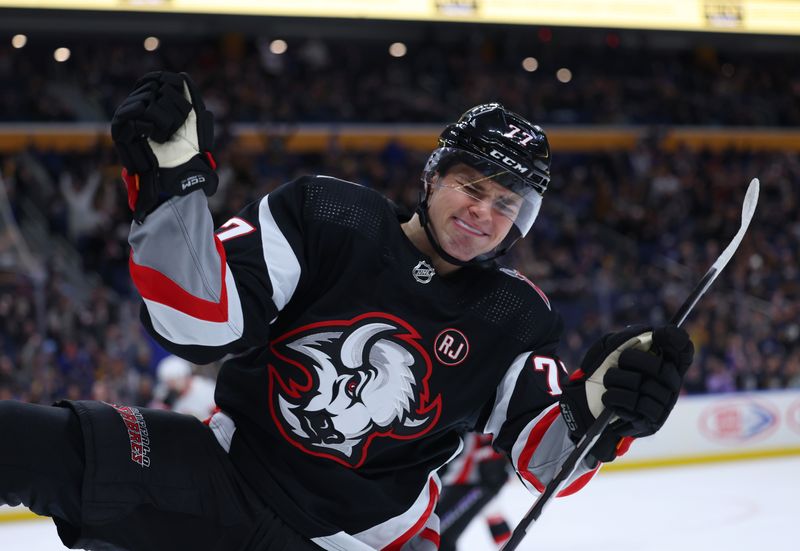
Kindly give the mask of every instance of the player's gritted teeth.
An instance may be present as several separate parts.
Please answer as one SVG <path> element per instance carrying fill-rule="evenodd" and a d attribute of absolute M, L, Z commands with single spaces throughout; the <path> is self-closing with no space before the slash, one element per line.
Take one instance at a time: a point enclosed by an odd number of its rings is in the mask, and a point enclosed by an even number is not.
<path fill-rule="evenodd" d="M 458 217 L 453 217 L 454 224 L 463 230 L 472 235 L 480 237 L 485 237 L 490 235 L 477 227 L 469 223 Z"/>

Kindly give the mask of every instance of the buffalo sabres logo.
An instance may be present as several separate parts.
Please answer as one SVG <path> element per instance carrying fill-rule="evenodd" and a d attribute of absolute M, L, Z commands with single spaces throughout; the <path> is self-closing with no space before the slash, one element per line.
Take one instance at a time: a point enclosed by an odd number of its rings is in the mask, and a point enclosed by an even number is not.
<path fill-rule="evenodd" d="M 430 358 L 418 341 L 420 336 L 413 328 L 400 319 L 387 314 L 371 313 L 348 320 L 317 323 L 294 330 L 273 341 L 271 348 L 277 362 L 269 366 L 270 406 L 273 419 L 282 435 L 292 444 L 308 454 L 331 459 L 350 467 L 358 467 L 366 460 L 370 443 L 378 436 L 400 439 L 413 439 L 430 431 L 437 423 L 441 408 L 441 396 L 431 398 L 428 385 L 432 366 Z"/>

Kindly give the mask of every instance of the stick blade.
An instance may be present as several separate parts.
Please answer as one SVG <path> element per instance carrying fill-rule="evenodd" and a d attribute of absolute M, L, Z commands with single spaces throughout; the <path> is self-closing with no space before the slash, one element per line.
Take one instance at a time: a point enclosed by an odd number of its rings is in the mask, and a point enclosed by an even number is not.
<path fill-rule="evenodd" d="M 758 178 L 753 178 L 749 185 L 743 202 L 742 213 L 742 226 L 746 228 L 750 223 L 754 215 L 759 196 L 760 186 L 760 182 Z"/>
<path fill-rule="evenodd" d="M 727 264 L 735 252 L 742 240 L 747 230 L 754 215 L 758 201 L 759 195 L 760 183 L 758 178 L 753 178 L 748 187 L 742 206 L 742 218 L 740 227 L 737 233 L 729 244 L 714 263 L 709 271 L 715 270 L 718 275 Z"/>

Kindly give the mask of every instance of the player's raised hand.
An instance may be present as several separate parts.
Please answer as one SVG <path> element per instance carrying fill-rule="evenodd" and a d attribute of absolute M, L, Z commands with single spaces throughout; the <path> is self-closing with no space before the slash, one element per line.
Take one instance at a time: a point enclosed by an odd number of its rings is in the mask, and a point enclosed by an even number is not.
<path fill-rule="evenodd" d="M 672 324 L 653 329 L 643 326 L 631 326 L 622 331 L 606 335 L 590 348 L 582 361 L 580 369 L 573 374 L 565 386 L 561 401 L 561 410 L 574 438 L 580 438 L 605 408 L 611 409 L 616 416 L 590 452 L 598 459 L 608 462 L 616 457 L 623 437 L 641 437 L 654 434 L 663 425 L 677 401 L 684 376 L 693 359 L 694 347 L 686 332 Z"/>
<path fill-rule="evenodd" d="M 210 152 L 213 142 L 213 115 L 205 107 L 196 86 L 187 74 L 161 71 L 147 74 L 136 83 L 134 90 L 117 109 L 112 120 L 111 134 L 123 165 L 123 178 L 127 186 L 129 205 L 137 222 L 142 222 L 147 215 L 166 199 L 176 195 L 185 195 L 200 188 L 209 196 L 216 191 L 218 182 L 213 158 Z"/>

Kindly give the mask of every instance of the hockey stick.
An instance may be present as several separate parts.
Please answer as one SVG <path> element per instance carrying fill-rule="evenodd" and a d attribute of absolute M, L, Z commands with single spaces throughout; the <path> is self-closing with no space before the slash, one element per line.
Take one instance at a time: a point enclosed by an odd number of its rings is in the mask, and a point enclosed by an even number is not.
<path fill-rule="evenodd" d="M 536 521 L 551 498 L 558 493 L 572 474 L 576 466 L 583 460 L 611 420 L 613 416 L 612 410 L 604 409 L 587 431 L 564 462 L 555 476 L 540 495 L 514 530 L 511 537 L 501 551 L 514 551 L 525 536 L 529 525 Z M 743 202 L 741 224 L 739 230 L 725 249 L 709 269 L 671 319 L 669 323 L 681 326 L 694 307 L 728 263 L 740 244 L 748 228 L 754 214 L 759 194 L 759 180 L 755 177 L 750 183 Z"/>

